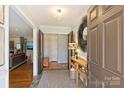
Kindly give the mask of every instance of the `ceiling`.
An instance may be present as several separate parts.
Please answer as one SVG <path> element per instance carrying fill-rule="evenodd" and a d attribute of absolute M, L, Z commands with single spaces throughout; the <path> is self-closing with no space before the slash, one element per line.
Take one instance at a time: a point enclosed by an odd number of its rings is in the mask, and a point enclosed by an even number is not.
<path fill-rule="evenodd" d="M 82 17 L 86 15 L 87 11 L 87 9 L 90 7 L 87 5 L 62 5 L 58 6 L 54 5 L 20 5 L 22 6 L 17 5 L 19 6 L 15 6 L 19 9 L 32 21 L 35 25 L 39 27 L 39 26 L 43 25 L 52 26 L 60 26 L 69 27 L 73 27 L 80 21 Z M 56 11 L 57 9 L 61 9 L 62 11 L 62 15 L 61 17 L 57 17 Z"/>
<path fill-rule="evenodd" d="M 32 29 L 34 25 L 39 28 L 43 29 L 44 33 L 46 32 L 49 33 L 59 33 L 60 31 L 60 35 L 62 33 L 64 33 L 66 34 L 72 30 L 70 28 L 77 26 L 81 20 L 83 16 L 85 16 L 89 7 L 88 5 L 62 5 L 58 6 L 52 5 L 17 5 L 15 6 L 11 6 L 10 9 L 10 37 L 18 37 L 22 36 L 27 37 L 33 37 L 33 33 Z M 62 13 L 61 11 L 62 15 L 59 17 L 57 17 L 57 9 L 61 9 Z"/>

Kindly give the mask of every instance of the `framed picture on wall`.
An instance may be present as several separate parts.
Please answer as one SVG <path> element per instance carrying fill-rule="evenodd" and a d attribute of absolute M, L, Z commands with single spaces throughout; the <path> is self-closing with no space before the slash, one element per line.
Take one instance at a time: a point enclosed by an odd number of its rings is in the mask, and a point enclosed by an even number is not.
<path fill-rule="evenodd" d="M 4 6 L 2 5 L 0 5 L 0 24 L 3 24 L 4 22 Z"/>
<path fill-rule="evenodd" d="M 2 27 L 0 27 L 0 66 L 4 65 L 4 28 Z"/>

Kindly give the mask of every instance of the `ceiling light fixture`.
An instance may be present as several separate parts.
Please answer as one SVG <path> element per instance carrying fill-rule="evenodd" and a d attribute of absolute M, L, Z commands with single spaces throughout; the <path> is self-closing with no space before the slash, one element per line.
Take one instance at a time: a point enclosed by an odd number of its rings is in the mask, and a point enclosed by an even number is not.
<path fill-rule="evenodd" d="M 55 10 L 57 11 L 57 16 L 61 16 L 62 14 L 62 10 L 60 9 Z"/>
<path fill-rule="evenodd" d="M 61 9 L 57 9 L 57 12 L 60 13 L 61 13 Z"/>
<path fill-rule="evenodd" d="M 57 13 L 56 18 L 56 19 L 60 21 L 61 20 L 63 15 L 62 16 L 63 12 L 62 14 L 62 9 L 58 8 L 60 9 L 56 9 L 56 15 Z"/>

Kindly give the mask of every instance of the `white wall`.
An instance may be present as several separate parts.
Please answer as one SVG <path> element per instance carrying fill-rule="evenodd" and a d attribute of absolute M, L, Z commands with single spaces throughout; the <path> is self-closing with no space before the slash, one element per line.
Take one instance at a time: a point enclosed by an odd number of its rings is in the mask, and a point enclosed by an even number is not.
<path fill-rule="evenodd" d="M 39 29 L 35 28 L 33 30 L 33 76 L 36 76 L 38 73 L 38 30 Z"/>
<path fill-rule="evenodd" d="M 9 58 L 8 60 L 9 56 L 9 45 L 8 47 L 9 43 L 9 6 L 5 6 L 5 12 L 4 10 L 5 16 L 4 21 L 5 19 L 4 23 L 5 24 L 1 26 L 4 28 L 4 44 L 3 42 L 4 46 L 4 50 L 3 48 L 4 51 L 4 55 L 3 53 L 4 57 L 4 65 L 0 67 L 0 88 L 8 88 L 9 86 Z M 1 41 L 0 43 L 2 43 Z"/>
<path fill-rule="evenodd" d="M 1 66 L 4 62 L 4 41 L 5 43 L 4 38 L 4 32 L 3 27 L 0 27 L 0 64 Z"/>
<path fill-rule="evenodd" d="M 7 79 L 6 75 L 7 77 L 7 73 L 4 67 L 5 66 L 5 59 L 3 58 L 5 57 L 4 53 L 5 55 L 4 50 L 4 46 L 5 48 L 4 44 L 5 40 L 4 41 L 5 36 L 4 38 L 4 32 L 5 34 L 4 30 L 1 30 L 1 28 L 2 28 L 4 27 L 0 27 L 0 64 L 1 65 L 3 66 L 0 66 L 0 89 L 1 88 L 6 86 L 6 83 L 5 83 Z M 4 65 L 3 65 L 3 64 L 4 64 Z"/>

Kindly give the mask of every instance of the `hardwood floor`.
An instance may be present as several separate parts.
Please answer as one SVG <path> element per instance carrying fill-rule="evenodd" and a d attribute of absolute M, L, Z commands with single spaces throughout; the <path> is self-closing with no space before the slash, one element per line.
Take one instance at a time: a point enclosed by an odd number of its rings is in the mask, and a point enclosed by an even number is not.
<path fill-rule="evenodd" d="M 9 72 L 9 87 L 12 88 L 26 88 L 30 86 L 32 82 L 33 76 L 33 64 L 28 62 L 23 64 L 22 65 L 15 69 L 13 69 L 13 70 Z"/>
<path fill-rule="evenodd" d="M 62 69 L 67 69 L 68 67 L 66 63 L 59 63 L 55 61 L 53 62 L 49 62 L 49 66 L 47 67 L 42 68 L 45 70 L 62 70 L 60 69 L 64 70 Z"/>

